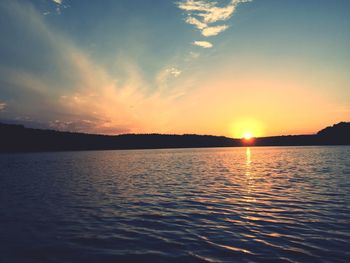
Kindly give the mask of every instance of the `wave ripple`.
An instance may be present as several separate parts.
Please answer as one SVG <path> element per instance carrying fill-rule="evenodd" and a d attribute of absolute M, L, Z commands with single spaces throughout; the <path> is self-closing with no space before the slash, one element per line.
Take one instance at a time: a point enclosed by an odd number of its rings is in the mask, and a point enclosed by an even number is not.
<path fill-rule="evenodd" d="M 278 147 L 207 149 L 190 149 L 76 152 L 21 154 L 0 154 L 1 213 L 0 218 L 0 262 L 350 262 L 350 146 L 334 147 Z"/>

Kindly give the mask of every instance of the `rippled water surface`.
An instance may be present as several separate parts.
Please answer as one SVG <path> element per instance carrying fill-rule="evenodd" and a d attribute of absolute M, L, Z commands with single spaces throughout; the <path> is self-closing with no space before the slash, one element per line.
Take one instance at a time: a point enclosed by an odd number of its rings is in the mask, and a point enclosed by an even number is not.
<path fill-rule="evenodd" d="M 66 152 L 56 153 L 11 154 L 0 154 L 0 262 L 317 262 L 350 262 L 350 147 L 292 147 L 188 149 L 117 151 Z"/>

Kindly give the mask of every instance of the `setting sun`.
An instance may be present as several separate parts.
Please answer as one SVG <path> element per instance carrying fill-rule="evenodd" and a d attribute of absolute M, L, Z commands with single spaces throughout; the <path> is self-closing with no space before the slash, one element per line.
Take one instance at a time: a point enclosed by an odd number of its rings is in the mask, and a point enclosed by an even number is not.
<path fill-rule="evenodd" d="M 250 140 L 253 136 L 254 135 L 250 132 L 246 132 L 243 134 L 243 138 L 246 140 Z"/>
<path fill-rule="evenodd" d="M 254 119 L 248 118 L 244 118 L 240 119 L 236 119 L 233 123 L 232 121 L 231 129 L 231 133 L 234 138 L 242 138 L 246 140 L 249 140 L 254 137 L 259 137 L 263 135 L 264 133 L 263 124 L 259 121 Z"/>

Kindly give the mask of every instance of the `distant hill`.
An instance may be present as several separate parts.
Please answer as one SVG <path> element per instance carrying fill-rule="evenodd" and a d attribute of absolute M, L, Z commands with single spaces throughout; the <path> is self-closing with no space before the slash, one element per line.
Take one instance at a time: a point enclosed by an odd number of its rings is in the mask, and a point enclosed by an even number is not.
<path fill-rule="evenodd" d="M 254 146 L 288 146 L 324 145 L 350 145 L 350 122 L 341 122 L 332 126 L 325 128 L 313 135 L 292 135 L 282 136 L 264 137 L 256 138 L 254 142 Z"/>
<path fill-rule="evenodd" d="M 189 134 L 183 135 L 142 134 L 129 134 L 112 136 L 80 133 L 65 132 L 50 130 L 46 130 L 26 128 L 22 125 L 6 124 L 0 124 L 0 152 L 18 152 L 41 151 L 99 150 L 136 149 L 185 148 L 214 147 L 260 146 L 317 145 L 350 145 L 350 123 L 342 122 L 326 128 L 313 135 L 296 135 L 265 137 L 255 138 L 249 141 L 220 136 L 200 135 Z"/>
<path fill-rule="evenodd" d="M 325 128 L 317 133 L 318 136 L 323 138 L 323 139 L 331 144 L 350 144 L 350 122 L 341 122 L 339 123 Z"/>

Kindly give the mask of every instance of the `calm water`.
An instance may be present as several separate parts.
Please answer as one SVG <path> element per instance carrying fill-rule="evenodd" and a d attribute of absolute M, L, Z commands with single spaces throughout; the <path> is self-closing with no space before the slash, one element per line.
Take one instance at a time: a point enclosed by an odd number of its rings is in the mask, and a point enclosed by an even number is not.
<path fill-rule="evenodd" d="M 194 149 L 71 152 L 23 154 L 0 154 L 0 262 L 214 262 L 350 262 L 350 147 L 314 147 Z"/>

